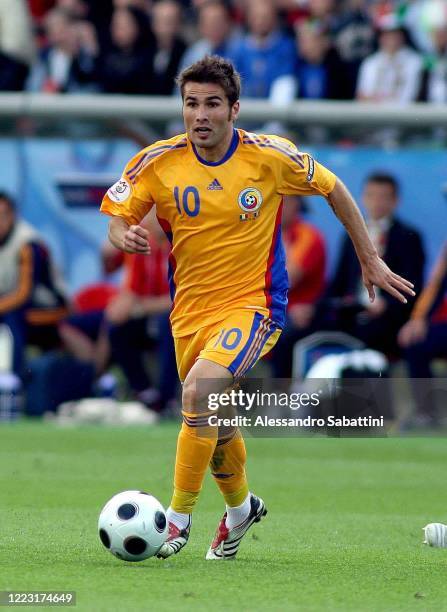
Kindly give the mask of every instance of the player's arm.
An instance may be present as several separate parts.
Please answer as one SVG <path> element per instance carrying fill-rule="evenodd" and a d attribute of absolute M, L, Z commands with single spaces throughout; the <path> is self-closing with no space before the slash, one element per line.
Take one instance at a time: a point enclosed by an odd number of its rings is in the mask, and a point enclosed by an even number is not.
<path fill-rule="evenodd" d="M 275 144 L 287 154 L 281 156 L 276 152 L 277 168 L 278 192 L 283 195 L 293 194 L 304 195 L 320 195 L 324 196 L 346 229 L 352 241 L 361 266 L 364 285 L 368 291 L 372 303 L 375 298 L 374 285 L 378 286 L 403 303 L 407 302 L 405 295 L 414 295 L 413 284 L 407 280 L 392 272 L 380 257 L 371 241 L 363 218 L 353 198 L 343 183 L 331 172 L 313 159 L 311 155 L 298 151 L 292 142 L 277 137 Z"/>
<path fill-rule="evenodd" d="M 352 241 L 362 269 L 363 282 L 368 292 L 371 302 L 375 299 L 374 286 L 378 286 L 403 303 L 407 302 L 405 295 L 414 296 L 413 284 L 409 281 L 394 273 L 379 256 L 370 238 L 363 218 L 352 196 L 341 180 L 337 178 L 333 189 L 326 198 L 336 215 L 345 227 Z"/>
<path fill-rule="evenodd" d="M 141 222 L 154 205 L 154 200 L 151 194 L 151 176 L 150 167 L 144 174 L 143 161 L 145 157 L 144 152 L 134 157 L 127 165 L 120 179 L 105 193 L 101 206 L 101 212 L 110 215 L 109 230 L 108 234 L 110 242 L 117 248 L 128 253 L 136 253 L 149 254 L 150 250 L 148 241 L 149 231 L 143 227 Z"/>

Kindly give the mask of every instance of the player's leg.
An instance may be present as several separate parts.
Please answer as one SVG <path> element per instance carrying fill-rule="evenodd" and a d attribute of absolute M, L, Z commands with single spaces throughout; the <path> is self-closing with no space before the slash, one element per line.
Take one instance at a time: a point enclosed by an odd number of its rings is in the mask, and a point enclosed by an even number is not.
<path fill-rule="evenodd" d="M 219 439 L 211 463 L 212 476 L 225 498 L 226 510 L 218 525 L 216 533 L 205 558 L 212 560 L 230 559 L 236 556 L 242 539 L 253 523 L 258 522 L 268 513 L 263 500 L 250 492 L 245 472 L 246 454 L 245 444 L 240 430 L 236 429 L 231 439 Z"/>
<path fill-rule="evenodd" d="M 219 432 L 219 436 L 210 466 L 214 480 L 222 493 L 226 504 L 226 511 L 219 525 L 214 539 L 207 554 L 208 559 L 232 558 L 236 555 L 241 540 L 251 525 L 266 514 L 264 502 L 249 491 L 245 469 L 246 459 L 246 449 L 240 429 L 235 428 Z M 218 361 L 227 367 L 236 378 L 243 376 L 258 360 L 271 350 L 279 338 L 280 330 L 268 317 L 260 313 L 245 310 L 235 313 L 221 324 L 222 330 L 219 334 L 217 343 L 214 338 L 200 354 L 206 358 Z"/>
<path fill-rule="evenodd" d="M 167 511 L 167 516 L 169 524 L 169 536 L 167 541 L 160 550 L 159 556 L 165 558 L 177 553 L 187 543 L 191 522 L 191 515 L 201 489 L 204 477 L 209 465 L 217 443 L 217 428 L 209 425 L 207 421 L 212 412 L 207 409 L 207 397 L 209 393 L 221 393 L 232 381 L 232 375 L 228 369 L 217 363 L 203 359 L 198 359 L 187 375 L 183 385 L 182 402 L 182 411 L 183 421 L 181 430 L 178 437 L 174 481 L 174 491 L 170 506 Z"/>

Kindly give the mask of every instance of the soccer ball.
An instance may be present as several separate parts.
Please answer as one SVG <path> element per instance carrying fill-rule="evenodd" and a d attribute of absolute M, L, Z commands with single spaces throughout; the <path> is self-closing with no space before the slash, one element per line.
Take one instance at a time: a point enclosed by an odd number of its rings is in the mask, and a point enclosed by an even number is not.
<path fill-rule="evenodd" d="M 425 535 L 424 544 L 434 547 L 447 548 L 447 525 L 440 523 L 430 523 L 423 528 L 424 534 Z"/>
<path fill-rule="evenodd" d="M 128 561 L 141 561 L 155 555 L 166 540 L 168 535 L 168 526 L 164 508 L 156 498 L 149 494 L 142 491 L 131 490 L 119 493 L 111 498 L 106 504 L 100 513 L 98 525 L 99 536 L 102 543 L 111 553 L 120 559 Z"/>

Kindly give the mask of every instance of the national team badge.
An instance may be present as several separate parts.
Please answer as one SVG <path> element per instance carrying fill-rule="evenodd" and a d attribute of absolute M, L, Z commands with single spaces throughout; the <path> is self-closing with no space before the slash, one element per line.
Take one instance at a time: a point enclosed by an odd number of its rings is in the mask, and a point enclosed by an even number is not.
<path fill-rule="evenodd" d="M 244 214 L 240 214 L 240 220 L 243 221 L 257 218 L 259 215 L 259 210 L 263 201 L 262 194 L 258 189 L 251 187 L 242 190 L 239 194 L 238 199 L 238 203 Z"/>

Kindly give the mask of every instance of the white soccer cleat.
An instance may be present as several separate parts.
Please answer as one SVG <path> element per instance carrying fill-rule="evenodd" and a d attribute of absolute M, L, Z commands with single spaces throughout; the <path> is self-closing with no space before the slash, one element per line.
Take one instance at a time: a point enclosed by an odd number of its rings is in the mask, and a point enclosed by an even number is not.
<path fill-rule="evenodd" d="M 173 523 L 169 521 L 168 524 L 169 531 L 167 540 L 161 547 L 156 555 L 158 558 L 165 559 L 179 552 L 188 542 L 191 525 L 191 517 L 188 525 L 185 529 L 180 529 Z"/>
<path fill-rule="evenodd" d="M 447 525 L 439 523 L 431 523 L 426 525 L 423 529 L 425 538 L 423 543 L 428 545 L 432 547 L 447 548 Z"/>
<path fill-rule="evenodd" d="M 239 525 L 230 530 L 226 526 L 225 522 L 227 514 L 224 514 L 219 524 L 214 538 L 206 555 L 206 560 L 225 560 L 234 559 L 238 551 L 242 539 L 253 524 L 258 522 L 267 514 L 267 510 L 262 499 L 251 494 L 250 499 L 250 512 L 247 518 Z"/>

